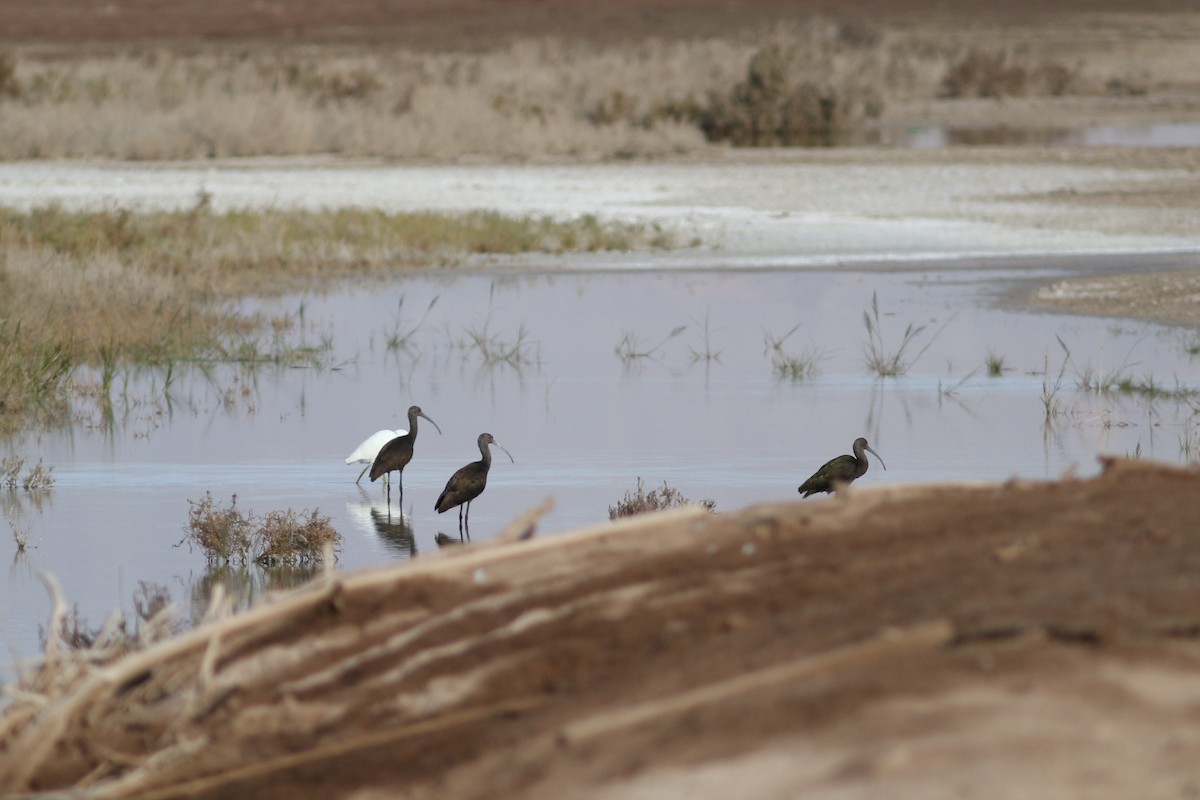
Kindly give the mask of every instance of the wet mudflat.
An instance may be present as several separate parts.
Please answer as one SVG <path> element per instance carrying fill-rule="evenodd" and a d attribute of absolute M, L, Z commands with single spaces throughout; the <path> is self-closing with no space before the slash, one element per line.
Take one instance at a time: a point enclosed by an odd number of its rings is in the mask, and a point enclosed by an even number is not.
<path fill-rule="evenodd" d="M 142 582 L 166 587 L 187 618 L 201 614 L 215 580 L 248 601 L 266 589 L 302 581 L 304 573 L 273 573 L 257 568 L 210 570 L 202 553 L 181 545 L 190 505 L 211 492 L 217 502 L 260 514 L 277 509 L 318 510 L 345 536 L 337 567 L 350 570 L 394 562 L 436 550 L 439 533 L 458 539 L 456 513 L 435 514 L 433 503 L 453 470 L 479 457 L 475 439 L 489 431 L 515 458 L 494 461 L 487 490 L 471 507 L 472 538 L 486 540 L 518 514 L 551 496 L 556 504 L 539 527 L 544 535 L 602 521 L 641 477 L 648 489 L 666 482 L 693 500 L 713 499 L 719 511 L 796 498 L 796 486 L 826 459 L 848 451 L 854 438 L 865 435 L 889 466 L 874 464 L 861 482 L 906 484 L 1095 474 L 1100 454 L 1135 455 L 1181 464 L 1195 456 L 1192 397 L 1171 395 L 1200 383 L 1187 334 L 1144 324 L 1021 312 L 997 302 L 1032 273 L 918 268 L 896 271 L 625 272 L 433 276 L 270 301 L 263 310 L 299 317 L 294 343 L 319 350 L 316 366 L 177 367 L 168 385 L 160 371 L 134 372 L 113 381 L 111 414 L 99 404 L 62 428 L 13 440 L 8 450 L 54 465 L 55 486 L 46 492 L 5 494 L 7 523 L 29 532 L 24 554 L 5 536 L 4 635 L 17 656 L 34 656 L 51 604 L 37 576 L 50 571 L 83 617 L 96 626 L 115 609 L 130 611 Z M 378 429 L 405 427 L 405 409 L 415 402 L 444 432 L 424 423 L 404 481 L 404 512 L 385 505 L 381 488 L 342 462 L 358 442 Z M 911 326 L 902 375 L 881 378 L 866 366 L 872 343 L 863 314 L 873 315 L 877 349 L 894 355 Z"/>

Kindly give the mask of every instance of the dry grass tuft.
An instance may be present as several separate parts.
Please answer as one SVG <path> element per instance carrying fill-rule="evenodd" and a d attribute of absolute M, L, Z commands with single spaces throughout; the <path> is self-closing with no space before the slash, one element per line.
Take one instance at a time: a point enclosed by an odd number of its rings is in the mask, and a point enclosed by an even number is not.
<path fill-rule="evenodd" d="M 200 502 L 190 501 L 189 520 L 182 543 L 195 544 L 204 552 L 210 563 L 255 563 L 261 566 L 309 564 L 322 561 L 327 547 L 335 553 L 340 550 L 341 534 L 332 527 L 329 517 L 320 516 L 319 511 L 274 511 L 261 518 L 251 513 L 243 513 L 236 508 L 236 494 L 227 508 L 218 508 L 210 492 Z"/>
<path fill-rule="evenodd" d="M 26 459 L 22 456 L 6 456 L 0 463 L 0 487 L 12 490 L 19 486 L 26 491 L 36 491 L 52 487 L 55 481 L 53 474 L 53 466 L 46 467 L 40 458 L 37 464 L 25 471 L 24 476 L 20 475 L 26 464 Z"/>
<path fill-rule="evenodd" d="M 950 98 L 971 97 L 998 98 L 1028 95 L 1049 96 L 1062 96 L 1070 93 L 1078 82 L 1077 70 L 1056 62 L 1027 63 L 1028 59 L 1007 51 L 972 48 L 948 66 L 941 88 L 941 96 Z"/>
<path fill-rule="evenodd" d="M 750 62 L 746 79 L 724 94 L 710 93 L 708 106 L 697 113 L 698 123 L 710 141 L 727 141 L 740 146 L 800 146 L 832 143 L 836 136 L 867 117 L 877 116 L 882 108 L 882 101 L 876 93 L 864 85 L 815 81 L 808 77 L 814 73 L 793 49 L 787 49 L 776 42 L 759 49 Z"/>
<path fill-rule="evenodd" d="M 319 510 L 297 512 L 289 508 L 287 511 L 271 511 L 263 519 L 258 534 L 258 551 L 254 562 L 264 565 L 287 565 L 315 563 L 322 560 L 326 546 L 340 550 L 341 534 L 333 528 L 329 517 L 320 516 Z"/>
<path fill-rule="evenodd" d="M 609 520 L 691 505 L 697 505 L 711 512 L 715 510 L 715 501 L 710 499 L 694 502 L 685 497 L 676 489 L 670 486 L 664 481 L 661 488 L 645 492 L 642 479 L 638 476 L 636 492 L 626 492 L 625 497 L 614 506 L 609 507 Z"/>

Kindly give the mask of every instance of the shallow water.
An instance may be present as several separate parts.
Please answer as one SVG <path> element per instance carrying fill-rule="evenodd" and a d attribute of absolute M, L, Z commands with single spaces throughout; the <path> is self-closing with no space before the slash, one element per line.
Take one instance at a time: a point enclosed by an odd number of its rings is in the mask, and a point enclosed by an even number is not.
<path fill-rule="evenodd" d="M 1200 123 L 1188 122 L 1082 126 L 1053 128 L 929 126 L 879 131 L 868 138 L 868 143 L 902 147 L 925 148 L 939 148 L 961 146 L 1016 146 L 1031 145 L 1084 147 L 1105 146 L 1128 147 L 1200 147 Z"/>
<path fill-rule="evenodd" d="M 16 656 L 33 656 L 51 605 L 38 574 L 52 572 L 82 616 L 96 626 L 115 609 L 129 610 L 141 582 L 165 585 L 187 616 L 202 610 L 211 580 L 203 554 L 181 545 L 190 504 L 210 492 L 222 506 L 234 495 L 243 510 L 318 509 L 345 536 L 338 567 L 355 570 L 437 550 L 436 534 L 458 535 L 455 513 L 435 514 L 432 503 L 452 471 L 477 457 L 476 436 L 490 431 L 516 461 L 497 453 L 486 492 L 471 506 L 472 537 L 486 540 L 514 516 L 551 496 L 556 504 L 539 528 L 544 535 L 600 522 L 641 476 L 649 490 L 665 481 L 691 499 L 715 499 L 718 510 L 797 498 L 796 486 L 828 458 L 848 451 L 853 438 L 865 435 L 887 463 L 886 471 L 874 461 L 861 484 L 1056 477 L 1067 471 L 1094 474 L 1098 455 L 1134 453 L 1174 463 L 1182 460 L 1191 408 L 1174 401 L 1081 392 L 1074 385 L 1086 371 L 1200 387 L 1200 371 L 1179 333 L 1143 324 L 1036 314 L 1003 308 L 993 302 L 1028 272 L 938 270 L 563 273 L 499 277 L 485 274 L 422 277 L 271 302 L 272 310 L 304 313 L 297 340 L 333 342 L 321 367 L 179 369 L 165 392 L 162 373 L 140 372 L 114 381 L 112 418 L 95 409 L 61 430 L 19 436 L 0 449 L 54 465 L 55 486 L 44 493 L 0 492 L 6 523 L 0 551 L 8 572 L 0 591 L 0 631 Z M 422 422 L 414 460 L 404 472 L 404 519 L 385 509 L 379 484 L 353 482 L 362 466 L 342 463 L 359 441 L 380 428 L 404 427 L 407 406 L 416 403 L 440 425 L 442 434 Z M 877 378 L 864 367 L 864 312 L 876 296 L 885 348 L 896 349 L 907 326 L 926 326 L 905 352 L 915 362 L 902 378 Z M 798 382 L 775 374 L 764 337 L 783 337 L 785 352 L 819 354 L 818 375 Z M 475 333 L 496 349 L 517 346 L 521 363 L 489 363 L 469 341 Z M 1063 377 L 1055 398 L 1063 412 L 1047 425 L 1043 371 Z M 242 593 L 259 592 L 277 580 L 252 568 L 240 576 Z M 1004 358 L 1005 372 L 988 378 L 982 365 L 989 352 Z M 650 355 L 622 359 L 615 350 L 625 337 Z M 29 532 L 29 549 L 17 553 L 8 526 Z M 388 334 L 415 328 L 406 347 L 388 348 Z"/>

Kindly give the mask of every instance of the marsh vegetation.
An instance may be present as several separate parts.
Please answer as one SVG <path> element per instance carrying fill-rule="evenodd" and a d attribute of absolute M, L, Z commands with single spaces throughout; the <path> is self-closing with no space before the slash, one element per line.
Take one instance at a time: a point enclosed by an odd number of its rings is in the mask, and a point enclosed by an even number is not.
<path fill-rule="evenodd" d="M 104 403 L 120 370 L 132 364 L 155 365 L 169 387 L 177 363 L 214 362 L 321 364 L 332 347 L 327 338 L 307 336 L 302 311 L 270 317 L 242 311 L 235 301 L 246 296 L 276 296 L 352 276 L 392 276 L 417 269 L 445 269 L 474 254 L 608 250 L 666 247 L 672 243 L 668 233 L 638 224 L 603 223 L 591 216 L 562 221 L 541 217 L 512 217 L 492 212 L 439 213 L 392 213 L 355 207 L 328 211 L 242 210 L 217 213 L 202 194 L 191 209 L 176 212 L 70 211 L 53 205 L 24 212 L 0 209 L 0 249 L 4 254 L 0 298 L 0 431 L 11 431 L 24 421 L 61 422 L 70 419 L 70 400 L 80 392 L 92 392 Z M 527 343 L 499 341 L 485 321 L 467 337 L 485 359 L 527 358 Z M 74 382 L 79 366 L 95 367 L 96 382 Z M 410 334 L 398 327 L 389 334 L 398 348 Z"/>

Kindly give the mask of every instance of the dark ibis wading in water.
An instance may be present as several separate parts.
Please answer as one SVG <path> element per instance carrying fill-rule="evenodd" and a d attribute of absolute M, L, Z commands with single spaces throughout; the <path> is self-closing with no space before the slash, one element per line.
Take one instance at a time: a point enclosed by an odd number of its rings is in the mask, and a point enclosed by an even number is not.
<path fill-rule="evenodd" d="M 381 448 L 372 463 L 369 475 L 371 482 L 375 481 L 381 476 L 394 471 L 398 472 L 399 502 L 402 507 L 403 489 L 402 483 L 403 469 L 411 461 L 418 430 L 417 425 L 417 417 L 424 417 L 441 433 L 440 428 L 434 421 L 423 413 L 419 406 L 413 405 L 408 410 L 409 431 L 405 435 L 394 438 Z M 390 508 L 390 484 L 387 490 L 387 500 Z"/>
<path fill-rule="evenodd" d="M 886 469 L 883 459 L 870 447 L 866 439 L 859 437 L 853 444 L 853 455 L 840 455 L 827 462 L 799 487 L 798 491 L 805 497 L 822 492 L 828 493 L 835 492 L 839 484 L 849 484 L 866 473 L 869 465 L 864 451 L 870 452 L 878 458 L 882 466 Z"/>
<path fill-rule="evenodd" d="M 445 488 L 435 503 L 435 511 L 442 513 L 456 506 L 459 506 L 459 523 L 460 537 L 465 528 L 469 540 L 469 504 L 482 493 L 486 486 L 487 477 L 491 463 L 491 454 L 488 445 L 494 445 L 504 451 L 515 464 L 511 454 L 497 442 L 490 433 L 482 433 L 478 438 L 478 445 L 482 456 L 481 460 L 469 464 L 456 471 L 447 483 Z"/>

